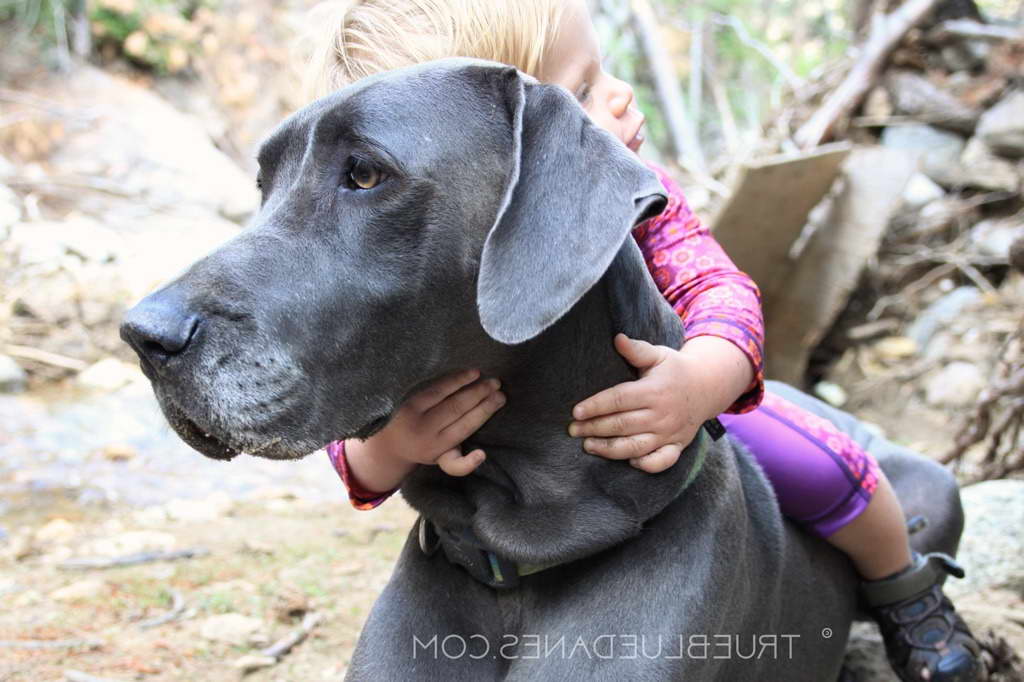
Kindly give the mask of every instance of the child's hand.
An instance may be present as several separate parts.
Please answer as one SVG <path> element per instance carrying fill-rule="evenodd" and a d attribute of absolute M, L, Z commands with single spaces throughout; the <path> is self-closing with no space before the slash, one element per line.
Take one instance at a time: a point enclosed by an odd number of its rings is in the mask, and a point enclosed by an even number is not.
<path fill-rule="evenodd" d="M 384 428 L 365 441 L 350 440 L 346 445 L 349 464 L 355 477 L 369 490 L 388 490 L 397 486 L 416 464 L 436 464 L 449 475 L 462 476 L 469 474 L 484 461 L 485 453 L 480 448 L 463 455 L 459 445 L 484 424 L 505 403 L 505 396 L 499 391 L 500 383 L 497 379 L 479 380 L 479 371 L 469 370 L 444 376 L 409 398 Z"/>
<path fill-rule="evenodd" d="M 733 403 L 751 381 L 753 370 L 740 350 L 727 341 L 713 337 L 701 336 L 688 342 L 678 351 L 666 346 L 656 346 L 618 333 L 614 342 L 619 353 L 641 372 L 638 380 L 619 384 L 594 395 L 575 406 L 569 433 L 575 437 L 585 437 L 584 450 L 611 459 L 630 459 L 633 466 L 650 473 L 663 471 L 675 464 L 684 447 L 690 443 L 703 422 L 721 413 Z"/>

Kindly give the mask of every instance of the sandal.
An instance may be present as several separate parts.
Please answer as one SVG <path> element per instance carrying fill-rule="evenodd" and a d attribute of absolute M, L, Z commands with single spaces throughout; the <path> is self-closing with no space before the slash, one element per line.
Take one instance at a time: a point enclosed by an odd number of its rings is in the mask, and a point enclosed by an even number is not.
<path fill-rule="evenodd" d="M 937 553 L 922 555 L 915 553 L 911 566 L 892 577 L 863 583 L 862 592 L 881 630 L 890 664 L 903 682 L 975 682 L 981 678 L 980 648 L 970 631 L 942 590 L 941 583 L 946 573 L 963 578 L 963 569 L 948 555 Z"/>

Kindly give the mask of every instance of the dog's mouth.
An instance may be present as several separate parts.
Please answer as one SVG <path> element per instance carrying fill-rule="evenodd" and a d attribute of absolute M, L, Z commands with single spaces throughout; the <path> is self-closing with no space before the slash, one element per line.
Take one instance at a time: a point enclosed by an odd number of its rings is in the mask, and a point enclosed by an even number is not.
<path fill-rule="evenodd" d="M 290 451 L 284 443 L 286 439 L 282 437 L 271 437 L 260 443 L 239 442 L 236 438 L 217 433 L 212 429 L 201 425 L 168 397 L 163 396 L 160 402 L 168 423 L 185 443 L 205 456 L 219 460 L 228 461 L 241 454 L 274 459 L 292 459 L 303 456 L 317 449 L 315 441 L 306 441 L 301 455 Z M 392 418 L 393 410 L 389 410 L 371 419 L 361 427 L 337 440 L 353 438 L 364 440 L 379 432 Z"/>
<path fill-rule="evenodd" d="M 360 440 L 364 440 L 372 436 L 381 430 L 391 419 L 393 413 L 389 410 L 388 412 L 373 419 L 350 436 L 351 438 L 355 438 Z"/>
<path fill-rule="evenodd" d="M 171 401 L 165 399 L 161 401 L 161 406 L 169 423 L 182 440 L 191 447 L 207 457 L 220 460 L 230 460 L 242 453 L 240 449 L 234 448 L 221 439 L 215 436 L 207 429 L 202 428 L 181 409 Z"/>

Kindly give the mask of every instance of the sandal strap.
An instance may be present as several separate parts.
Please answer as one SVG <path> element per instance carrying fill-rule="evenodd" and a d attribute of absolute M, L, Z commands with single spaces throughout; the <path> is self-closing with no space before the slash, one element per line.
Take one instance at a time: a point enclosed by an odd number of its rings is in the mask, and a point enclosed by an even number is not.
<path fill-rule="evenodd" d="M 963 568 L 951 557 L 945 553 L 934 552 L 923 556 L 915 553 L 913 563 L 909 569 L 893 577 L 875 581 L 868 581 L 862 584 L 862 593 L 868 605 L 872 609 L 910 599 L 926 591 L 932 586 L 939 583 L 947 574 L 960 578 L 964 576 Z"/>

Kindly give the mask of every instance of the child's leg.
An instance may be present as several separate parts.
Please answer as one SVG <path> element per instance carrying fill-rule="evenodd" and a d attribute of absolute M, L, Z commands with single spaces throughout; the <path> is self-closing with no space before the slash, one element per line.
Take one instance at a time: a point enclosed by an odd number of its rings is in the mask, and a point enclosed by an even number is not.
<path fill-rule="evenodd" d="M 902 508 L 875 459 L 829 421 L 769 392 L 760 408 L 743 415 L 723 415 L 719 417 L 730 433 L 749 448 L 775 489 L 782 513 L 848 554 L 865 580 L 861 590 L 879 623 L 891 665 L 904 682 L 973 682 L 979 673 L 979 649 L 972 635 L 939 586 L 945 574 L 959 571 L 945 555 L 912 556 Z"/>
<path fill-rule="evenodd" d="M 903 511 L 889 483 L 873 458 L 833 424 L 772 393 L 767 393 L 764 402 L 757 410 L 741 415 L 722 415 L 721 420 L 730 433 L 750 449 L 772 484 L 784 514 L 846 553 L 864 578 L 870 580 L 887 577 L 912 563 Z"/>

